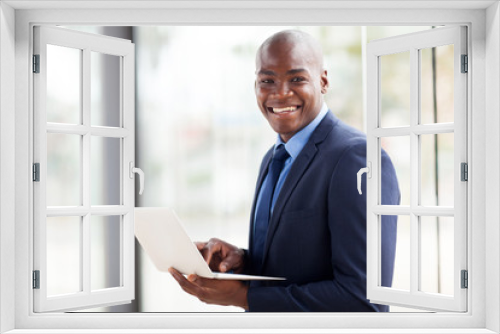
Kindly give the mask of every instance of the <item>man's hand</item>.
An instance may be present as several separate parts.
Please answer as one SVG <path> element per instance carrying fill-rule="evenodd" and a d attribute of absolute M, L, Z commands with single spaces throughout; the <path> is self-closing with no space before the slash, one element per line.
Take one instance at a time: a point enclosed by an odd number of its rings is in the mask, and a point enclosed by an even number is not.
<path fill-rule="evenodd" d="M 248 288 L 244 283 L 234 280 L 220 280 L 204 278 L 196 275 L 190 275 L 186 278 L 174 268 L 169 268 L 169 272 L 179 284 L 184 291 L 196 297 L 207 304 L 215 304 L 227 306 L 237 306 L 248 310 L 247 296 Z"/>
<path fill-rule="evenodd" d="M 226 272 L 231 270 L 235 273 L 241 273 L 243 270 L 245 265 L 244 260 L 244 251 L 235 246 L 221 240 L 213 238 L 206 242 L 195 242 L 198 249 L 211 269 L 212 271 Z"/>

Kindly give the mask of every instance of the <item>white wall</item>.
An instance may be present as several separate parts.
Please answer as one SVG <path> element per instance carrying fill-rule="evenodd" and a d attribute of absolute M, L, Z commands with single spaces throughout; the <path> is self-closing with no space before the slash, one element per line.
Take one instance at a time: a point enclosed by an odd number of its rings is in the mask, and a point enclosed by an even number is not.
<path fill-rule="evenodd" d="M 15 41 L 14 31 L 15 27 L 15 19 L 14 10 L 4 3 L 0 3 L 0 55 L 0 173 L 0 270 L 1 274 L 0 279 L 0 333 L 14 328 L 14 273 L 14 241 L 12 237 L 15 224 L 5 223 L 14 221 L 14 200 L 15 196 L 14 169 L 15 158 L 14 133 L 15 120 L 14 105 L 15 89 L 14 85 Z"/>

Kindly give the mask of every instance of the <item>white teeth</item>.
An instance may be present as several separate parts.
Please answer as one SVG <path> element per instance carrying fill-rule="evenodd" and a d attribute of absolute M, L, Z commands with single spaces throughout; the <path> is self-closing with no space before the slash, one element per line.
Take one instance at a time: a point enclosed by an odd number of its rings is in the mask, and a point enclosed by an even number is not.
<path fill-rule="evenodd" d="M 296 110 L 296 107 L 294 106 L 289 106 L 291 107 L 279 108 L 273 108 L 273 112 L 275 113 L 279 113 L 288 112 Z"/>

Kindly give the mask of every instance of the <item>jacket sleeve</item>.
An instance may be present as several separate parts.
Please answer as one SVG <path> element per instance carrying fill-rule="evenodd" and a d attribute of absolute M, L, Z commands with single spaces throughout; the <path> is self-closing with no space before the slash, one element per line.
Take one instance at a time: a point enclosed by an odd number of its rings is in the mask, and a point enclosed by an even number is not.
<path fill-rule="evenodd" d="M 292 284 L 285 286 L 250 287 L 248 293 L 249 310 L 258 312 L 275 311 L 279 312 L 294 311 L 349 312 L 388 311 L 388 307 L 384 305 L 371 304 L 366 297 L 366 176 L 363 180 L 363 194 L 359 195 L 357 188 L 357 171 L 366 166 L 366 142 L 351 146 L 344 151 L 329 180 L 328 199 L 328 210 L 326 218 L 330 233 L 330 243 L 331 251 L 324 256 L 331 256 L 332 272 L 331 279 L 312 282 L 300 285 Z M 388 156 L 384 153 L 382 158 L 383 182 L 388 186 L 384 188 L 385 203 L 399 201 L 399 191 L 394 170 Z M 383 230 L 383 243 L 388 252 L 384 259 L 392 264 L 383 266 L 383 276 L 392 278 L 396 231 L 396 219 L 391 217 Z"/>

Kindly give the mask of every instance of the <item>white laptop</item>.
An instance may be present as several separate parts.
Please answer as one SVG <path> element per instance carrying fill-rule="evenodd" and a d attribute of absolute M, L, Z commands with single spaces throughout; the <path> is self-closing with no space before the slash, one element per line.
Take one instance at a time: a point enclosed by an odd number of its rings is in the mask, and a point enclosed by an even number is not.
<path fill-rule="evenodd" d="M 166 208 L 145 208 L 135 208 L 135 234 L 139 242 L 146 252 L 158 270 L 165 272 L 171 267 L 175 268 L 184 275 L 195 274 L 202 277 L 217 279 L 242 280 L 285 280 L 284 278 L 212 272 L 208 265 L 194 243 L 190 239 L 174 211 Z"/>

